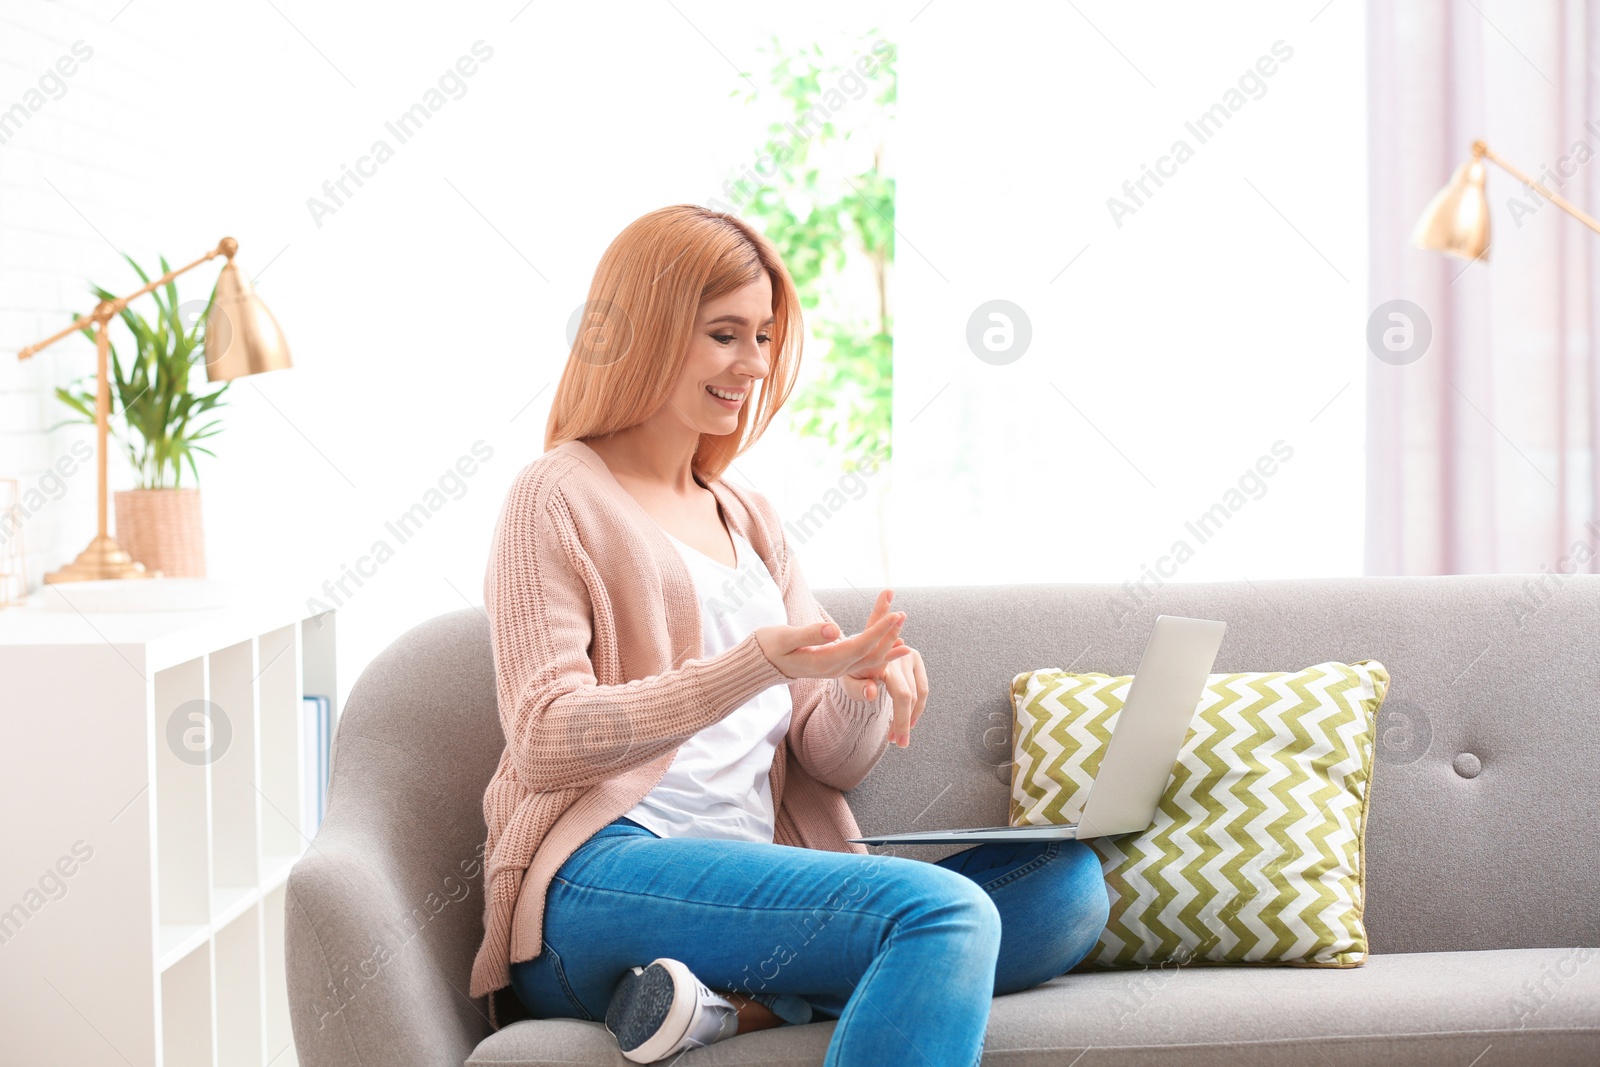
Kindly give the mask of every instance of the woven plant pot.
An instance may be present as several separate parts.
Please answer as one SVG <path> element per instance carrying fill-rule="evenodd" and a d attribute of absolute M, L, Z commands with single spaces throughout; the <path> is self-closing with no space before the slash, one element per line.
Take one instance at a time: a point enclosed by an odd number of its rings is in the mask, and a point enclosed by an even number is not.
<path fill-rule="evenodd" d="M 115 492 L 115 537 L 118 543 L 150 572 L 160 572 L 167 577 L 205 577 L 205 562 L 200 493 L 198 488 L 129 489 Z"/>

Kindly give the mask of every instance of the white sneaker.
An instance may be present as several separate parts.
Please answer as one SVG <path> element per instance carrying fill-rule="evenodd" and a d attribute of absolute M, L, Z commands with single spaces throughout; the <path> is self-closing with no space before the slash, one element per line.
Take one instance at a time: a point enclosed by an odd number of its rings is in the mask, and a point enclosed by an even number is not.
<path fill-rule="evenodd" d="M 625 974 L 610 1000 L 605 1017 L 605 1027 L 616 1037 L 623 1056 L 631 1062 L 648 1064 L 688 1049 L 702 1047 L 736 1034 L 738 1026 L 737 1009 L 733 1003 L 705 987 L 682 961 L 662 956 L 645 967 L 634 967 Z"/>

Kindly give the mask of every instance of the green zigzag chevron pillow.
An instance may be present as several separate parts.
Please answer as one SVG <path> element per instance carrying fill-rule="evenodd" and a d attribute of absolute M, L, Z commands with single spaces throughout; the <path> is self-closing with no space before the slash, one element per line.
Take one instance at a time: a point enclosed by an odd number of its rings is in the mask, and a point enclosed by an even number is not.
<path fill-rule="evenodd" d="M 1380 662 L 1326 662 L 1295 672 L 1212 674 L 1151 827 L 1141 834 L 1087 840 L 1100 857 L 1111 896 L 1110 919 L 1081 969 L 1134 967 L 1167 962 L 1276 963 L 1333 967 L 1357 966 L 1365 960 L 1363 843 L 1376 718 L 1390 679 Z M 1132 678 L 1039 669 L 1014 676 L 1011 691 L 1016 723 L 1010 821 L 1012 825 L 1062 824 L 1076 820 Z"/>

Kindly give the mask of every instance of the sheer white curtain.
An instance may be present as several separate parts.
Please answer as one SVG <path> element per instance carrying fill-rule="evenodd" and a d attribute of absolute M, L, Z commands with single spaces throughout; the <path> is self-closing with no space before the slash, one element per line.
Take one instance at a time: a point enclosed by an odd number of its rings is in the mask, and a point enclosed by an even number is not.
<path fill-rule="evenodd" d="M 1492 220 L 1489 261 L 1469 263 L 1411 247 L 1408 234 L 1423 209 L 1478 139 L 1564 197 L 1593 213 L 1600 208 L 1600 5 L 1595 0 L 1528 4 L 1507 0 L 1369 2 L 1370 303 L 1376 312 L 1391 300 L 1410 300 L 1422 310 L 1433 337 L 1426 351 L 1410 361 L 1369 358 L 1367 569 L 1370 573 L 1591 572 L 1600 535 L 1600 393 L 1596 373 L 1600 328 L 1595 309 L 1600 266 L 1600 237 L 1491 164 L 1487 178 Z"/>

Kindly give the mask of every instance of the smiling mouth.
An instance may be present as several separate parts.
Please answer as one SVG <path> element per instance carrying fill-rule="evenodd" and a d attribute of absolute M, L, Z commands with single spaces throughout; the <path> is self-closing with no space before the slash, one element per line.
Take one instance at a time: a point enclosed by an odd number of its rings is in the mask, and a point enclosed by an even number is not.
<path fill-rule="evenodd" d="M 718 395 L 711 386 L 706 386 L 706 393 L 721 402 L 732 407 L 736 407 L 740 405 L 748 392 L 739 392 L 732 398 Z M 728 390 L 724 391 L 731 393 L 734 391 Z"/>

